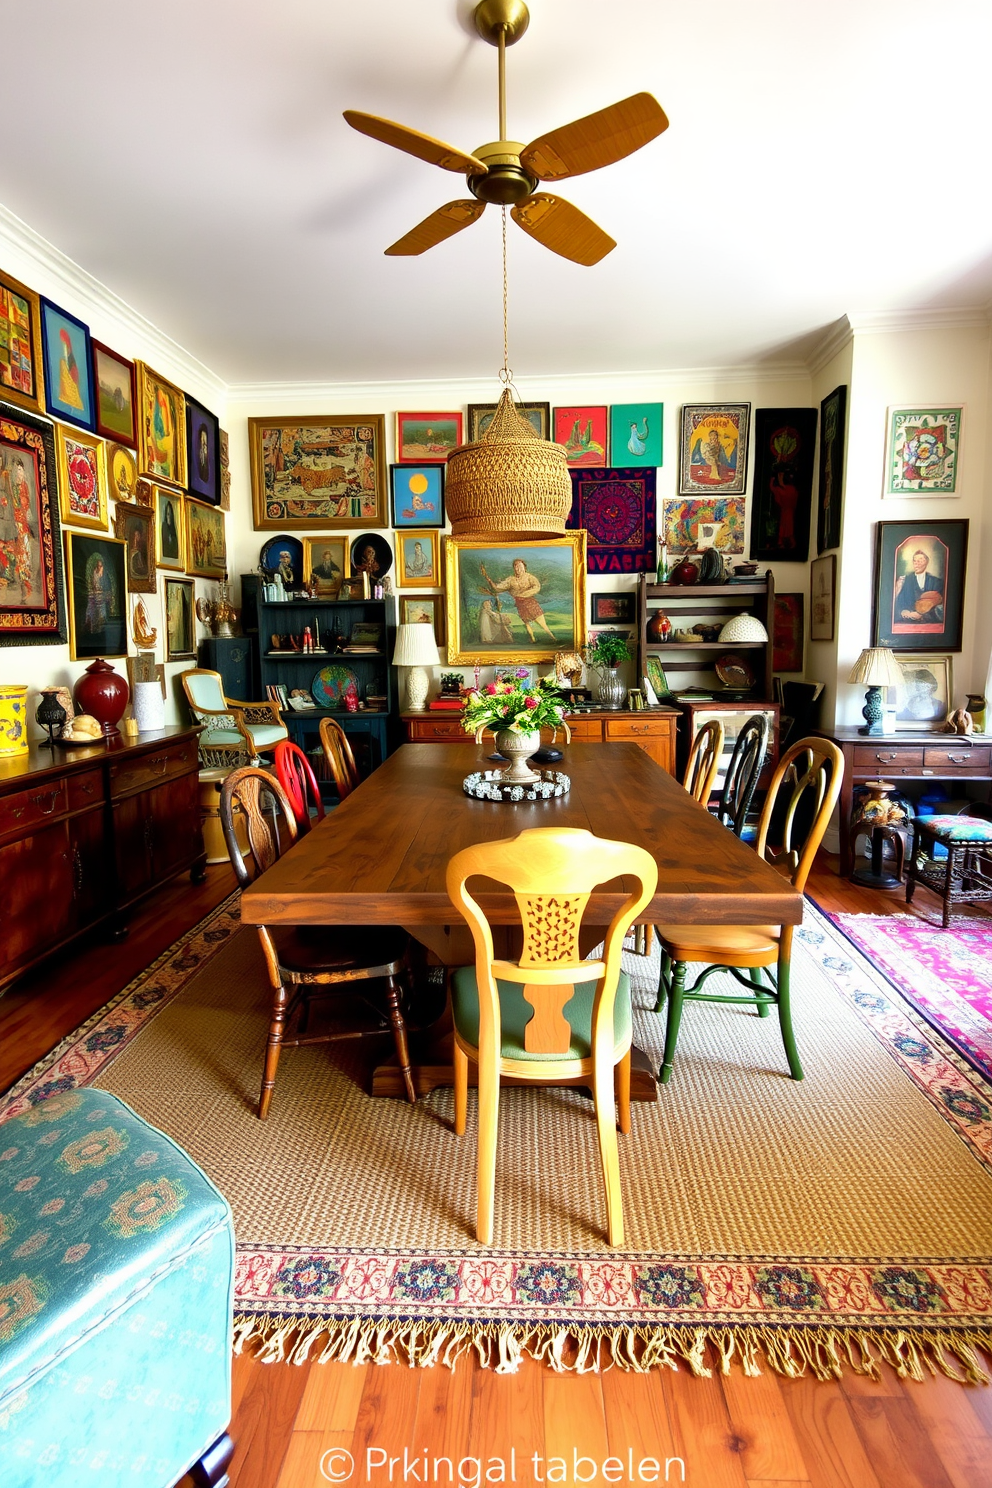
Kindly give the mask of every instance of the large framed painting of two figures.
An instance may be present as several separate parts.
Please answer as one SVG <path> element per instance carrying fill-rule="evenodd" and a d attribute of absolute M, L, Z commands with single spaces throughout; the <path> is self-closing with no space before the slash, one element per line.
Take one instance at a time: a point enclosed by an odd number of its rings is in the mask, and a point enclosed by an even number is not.
<path fill-rule="evenodd" d="M 552 661 L 556 652 L 578 650 L 585 644 L 586 534 L 582 529 L 551 540 L 526 539 L 514 542 L 495 542 L 455 537 L 446 539 L 445 554 L 449 663 L 454 665 Z"/>

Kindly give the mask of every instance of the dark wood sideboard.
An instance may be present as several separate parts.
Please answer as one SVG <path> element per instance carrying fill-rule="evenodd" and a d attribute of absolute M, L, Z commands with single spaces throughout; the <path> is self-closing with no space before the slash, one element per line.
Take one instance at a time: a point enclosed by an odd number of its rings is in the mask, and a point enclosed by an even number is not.
<path fill-rule="evenodd" d="M 105 921 L 121 926 L 124 911 L 165 881 L 188 868 L 196 878 L 206 870 L 198 800 L 197 728 L 173 727 L 90 747 L 33 745 L 27 755 L 0 762 L 0 987 L 78 935 Z"/>

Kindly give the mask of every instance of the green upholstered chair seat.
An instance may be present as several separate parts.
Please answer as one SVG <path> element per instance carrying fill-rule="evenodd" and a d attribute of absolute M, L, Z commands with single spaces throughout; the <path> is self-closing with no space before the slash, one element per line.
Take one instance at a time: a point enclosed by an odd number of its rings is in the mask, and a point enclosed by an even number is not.
<path fill-rule="evenodd" d="M 920 829 L 933 835 L 936 840 L 945 843 L 992 843 L 992 822 L 977 817 L 950 815 L 935 815 L 918 819 Z"/>
<path fill-rule="evenodd" d="M 223 745 L 238 746 L 244 746 L 245 742 L 244 737 L 238 729 L 213 728 L 207 719 L 207 726 L 200 738 L 201 745 L 219 747 Z"/>
<path fill-rule="evenodd" d="M 503 1057 L 523 1060 L 572 1059 L 587 1059 L 591 1057 L 591 1024 L 597 980 L 577 984 L 572 997 L 565 1004 L 562 1011 L 572 1030 L 572 1039 L 568 1054 L 529 1053 L 524 1046 L 524 1028 L 534 1015 L 534 1008 L 523 996 L 523 987 L 517 983 L 497 980 L 501 1009 L 501 1053 Z M 458 968 L 451 978 L 451 997 L 454 1021 L 458 1032 L 465 1041 L 477 1048 L 479 1039 L 479 1001 L 475 966 Z M 631 1040 L 631 1005 L 629 977 L 621 970 L 614 1007 L 614 1036 L 616 1050 L 624 1050 Z"/>
<path fill-rule="evenodd" d="M 263 749 L 271 747 L 288 737 L 288 731 L 285 726 L 272 724 L 245 724 L 246 729 L 256 749 Z"/>

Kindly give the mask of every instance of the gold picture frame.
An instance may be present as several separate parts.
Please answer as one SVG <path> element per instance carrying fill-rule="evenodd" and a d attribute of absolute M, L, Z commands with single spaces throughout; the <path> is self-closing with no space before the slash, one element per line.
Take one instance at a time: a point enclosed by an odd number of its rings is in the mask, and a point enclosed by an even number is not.
<path fill-rule="evenodd" d="M 137 462 L 133 450 L 116 443 L 108 442 L 105 453 L 107 472 L 107 481 L 111 498 L 116 501 L 132 501 L 140 498 Z"/>
<path fill-rule="evenodd" d="M 432 625 L 435 641 L 440 649 L 445 643 L 445 609 L 444 594 L 437 593 L 399 597 L 399 620 L 400 624 L 425 623 Z"/>
<path fill-rule="evenodd" d="M 227 555 L 225 515 L 219 508 L 185 497 L 186 572 L 192 576 L 197 577 L 223 580 L 227 578 Z"/>
<path fill-rule="evenodd" d="M 156 515 L 153 506 L 118 501 L 114 521 L 114 535 L 126 543 L 126 571 L 128 592 L 134 594 L 155 594 L 157 590 L 156 547 Z"/>
<path fill-rule="evenodd" d="M 140 360 L 136 364 L 138 399 L 138 453 L 139 473 L 154 481 L 183 488 L 186 483 L 186 443 L 185 396 L 179 388 L 155 372 Z"/>
<path fill-rule="evenodd" d="M 124 541 L 104 534 L 64 531 L 65 575 L 69 630 L 70 659 L 75 661 L 127 656 L 127 613 L 126 554 Z"/>
<path fill-rule="evenodd" d="M 10 275 L 0 271 L 0 329 L 8 356 L 0 368 L 0 400 L 27 409 L 45 413 L 44 363 L 39 296 Z"/>
<path fill-rule="evenodd" d="M 389 527 L 384 415 L 359 414 L 280 416 L 248 419 L 248 429 L 254 525 L 256 530 L 290 531 L 383 528 Z"/>
<path fill-rule="evenodd" d="M 303 537 L 302 541 L 303 553 L 303 583 L 308 586 L 312 578 L 317 577 L 317 598 L 337 598 L 343 581 L 348 578 L 350 571 L 350 537 L 331 534 L 320 538 Z"/>
<path fill-rule="evenodd" d="M 579 651 L 586 643 L 586 532 L 580 528 L 559 538 L 509 541 L 448 537 L 445 543 L 445 581 L 449 664 L 506 664 L 551 661 L 559 651 Z M 537 580 L 537 587 L 524 581 L 526 574 Z"/>
<path fill-rule="evenodd" d="M 90 529 L 106 533 L 108 526 L 108 511 L 104 441 L 82 430 L 62 424 L 55 424 L 56 446 L 59 475 L 59 511 L 63 526 Z"/>
<path fill-rule="evenodd" d="M 165 487 L 153 487 L 154 500 L 157 568 L 182 574 L 186 572 L 186 522 L 185 504 L 181 493 Z"/>
<path fill-rule="evenodd" d="M 440 534 L 438 529 L 399 529 L 394 534 L 397 568 L 397 583 L 399 588 L 428 588 L 437 589 L 441 584 Z"/>

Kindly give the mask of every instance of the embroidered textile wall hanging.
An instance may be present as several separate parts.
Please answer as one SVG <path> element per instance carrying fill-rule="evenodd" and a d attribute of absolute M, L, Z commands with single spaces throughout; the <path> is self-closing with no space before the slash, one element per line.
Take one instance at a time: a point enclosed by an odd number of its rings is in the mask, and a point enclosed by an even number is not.
<path fill-rule="evenodd" d="M 656 473 L 654 468 L 576 469 L 572 474 L 573 500 L 566 526 L 569 530 L 585 528 L 588 533 L 587 561 L 589 573 L 633 573 L 650 571 L 655 567 Z"/>

